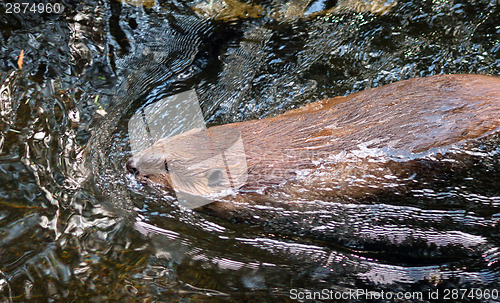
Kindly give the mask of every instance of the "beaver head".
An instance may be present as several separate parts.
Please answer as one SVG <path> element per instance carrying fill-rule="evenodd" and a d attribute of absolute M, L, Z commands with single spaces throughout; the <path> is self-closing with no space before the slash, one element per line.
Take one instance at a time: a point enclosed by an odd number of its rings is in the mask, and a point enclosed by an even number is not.
<path fill-rule="evenodd" d="M 228 194 L 231 190 L 236 189 L 243 185 L 246 180 L 246 160 L 242 143 L 238 130 L 220 127 L 215 127 L 210 129 L 195 129 L 179 135 L 159 140 L 150 147 L 135 155 L 128 161 L 126 166 L 129 171 L 136 175 L 137 179 L 143 182 L 157 184 L 168 190 L 191 195 L 212 198 Z"/>

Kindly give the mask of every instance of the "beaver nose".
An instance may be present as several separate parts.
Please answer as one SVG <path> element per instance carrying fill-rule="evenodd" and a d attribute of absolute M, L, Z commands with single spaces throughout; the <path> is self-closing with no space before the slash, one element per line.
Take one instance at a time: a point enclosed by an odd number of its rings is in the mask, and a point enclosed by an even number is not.
<path fill-rule="evenodd" d="M 139 174 L 138 173 L 138 170 L 135 164 L 133 159 L 129 159 L 126 164 L 126 166 L 127 170 L 135 175 Z"/>

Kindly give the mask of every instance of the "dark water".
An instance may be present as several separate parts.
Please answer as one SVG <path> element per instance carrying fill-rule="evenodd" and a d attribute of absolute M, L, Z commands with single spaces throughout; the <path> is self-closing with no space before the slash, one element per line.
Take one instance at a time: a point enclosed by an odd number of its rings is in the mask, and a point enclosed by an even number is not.
<path fill-rule="evenodd" d="M 429 301 L 429 294 L 438 291 L 440 300 L 453 289 L 481 290 L 458 301 L 499 302 L 500 280 L 500 168 L 498 138 L 493 137 L 474 151 L 475 164 L 467 170 L 438 176 L 439 182 L 398 197 L 379 197 L 373 201 L 299 201 L 307 210 L 298 215 L 291 211 L 270 208 L 265 211 L 267 219 L 248 222 L 233 222 L 179 207 L 174 196 L 160 195 L 154 189 L 138 185 L 123 168 L 131 155 L 127 127 L 128 119 L 144 105 L 183 91 L 196 90 L 206 122 L 213 125 L 274 115 L 312 101 L 350 93 L 404 79 L 444 73 L 477 73 L 500 76 L 500 4 L 496 1 L 425 1 L 385 2 L 390 7 L 384 15 L 352 8 L 334 9 L 329 14 L 321 11 L 336 6 L 335 1 L 312 1 L 301 18 L 280 1 L 248 2 L 247 12 L 253 19 L 234 13 L 210 13 L 200 8 L 208 2 L 166 1 L 133 5 L 112 0 L 61 1 L 65 11 L 57 15 L 41 12 L 7 13 L 5 4 L 0 10 L 0 298 L 2 302 L 88 301 L 151 302 L 245 301 L 268 302 L 290 301 L 291 290 L 314 291 L 331 290 L 339 294 L 363 290 L 423 293 L 423 298 L 384 300 L 373 297 L 371 301 L 386 302 Z M 367 302 L 362 295 L 337 301 Z M 17 63 L 22 49 L 24 53 L 22 71 Z"/>

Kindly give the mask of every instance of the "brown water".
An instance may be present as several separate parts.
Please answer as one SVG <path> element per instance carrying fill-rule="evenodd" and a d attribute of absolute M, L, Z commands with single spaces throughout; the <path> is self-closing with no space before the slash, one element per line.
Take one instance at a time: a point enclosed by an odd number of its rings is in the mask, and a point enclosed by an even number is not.
<path fill-rule="evenodd" d="M 141 186 L 124 170 L 126 160 L 131 156 L 127 125 L 129 118 L 144 106 L 181 91 L 196 90 L 205 119 L 211 125 L 271 116 L 322 98 L 346 94 L 400 80 L 443 73 L 476 73 L 500 75 L 500 3 L 493 1 L 409 1 L 397 3 L 381 15 L 347 7 L 319 12 L 335 6 L 335 1 L 311 1 L 300 19 L 300 4 L 286 14 L 283 1 L 248 2 L 251 16 L 203 13 L 203 1 L 159 1 L 155 4 L 133 5 L 112 0 L 61 1 L 65 8 L 63 14 L 33 13 L 6 14 L 6 5 L 0 8 L 0 297 L 4 302 L 87 301 L 157 301 L 162 302 L 235 301 L 289 301 L 292 289 L 312 291 L 332 290 L 341 295 L 358 289 L 423 293 L 423 301 L 429 301 L 429 293 L 439 291 L 440 300 L 452 289 L 480 289 L 482 294 L 499 292 L 500 170 L 498 140 L 495 136 L 474 151 L 475 165 L 468 170 L 436 176 L 439 181 L 399 197 L 381 196 L 369 201 L 340 201 L 324 199 L 299 201 L 307 211 L 300 213 L 271 207 L 261 210 L 263 217 L 245 222 L 228 221 L 180 207 L 173 196 L 161 195 L 152 188 Z M 460 301 L 499 301 L 498 296 L 485 299 L 475 294 Z M 22 71 L 16 62 L 24 49 Z M 366 302 L 363 296 L 342 301 Z"/>

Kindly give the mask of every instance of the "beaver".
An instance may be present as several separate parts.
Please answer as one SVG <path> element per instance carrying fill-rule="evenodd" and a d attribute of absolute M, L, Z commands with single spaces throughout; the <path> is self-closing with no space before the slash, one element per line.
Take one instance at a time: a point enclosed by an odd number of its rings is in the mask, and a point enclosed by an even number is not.
<path fill-rule="evenodd" d="M 126 167 L 140 181 L 158 185 L 162 188 L 188 194 L 192 198 L 214 194 L 205 207 L 219 213 L 230 212 L 250 204 L 267 205 L 271 203 L 286 205 L 299 200 L 313 200 L 322 197 L 345 199 L 361 199 L 386 191 L 405 190 L 418 180 L 432 181 L 438 171 L 464 166 L 470 153 L 463 152 L 469 145 L 495 134 L 500 124 L 500 77 L 482 75 L 457 74 L 410 79 L 344 96 L 318 101 L 273 117 L 216 126 L 205 129 L 195 129 L 179 135 L 159 140 L 150 147 L 136 154 L 127 162 Z"/>

